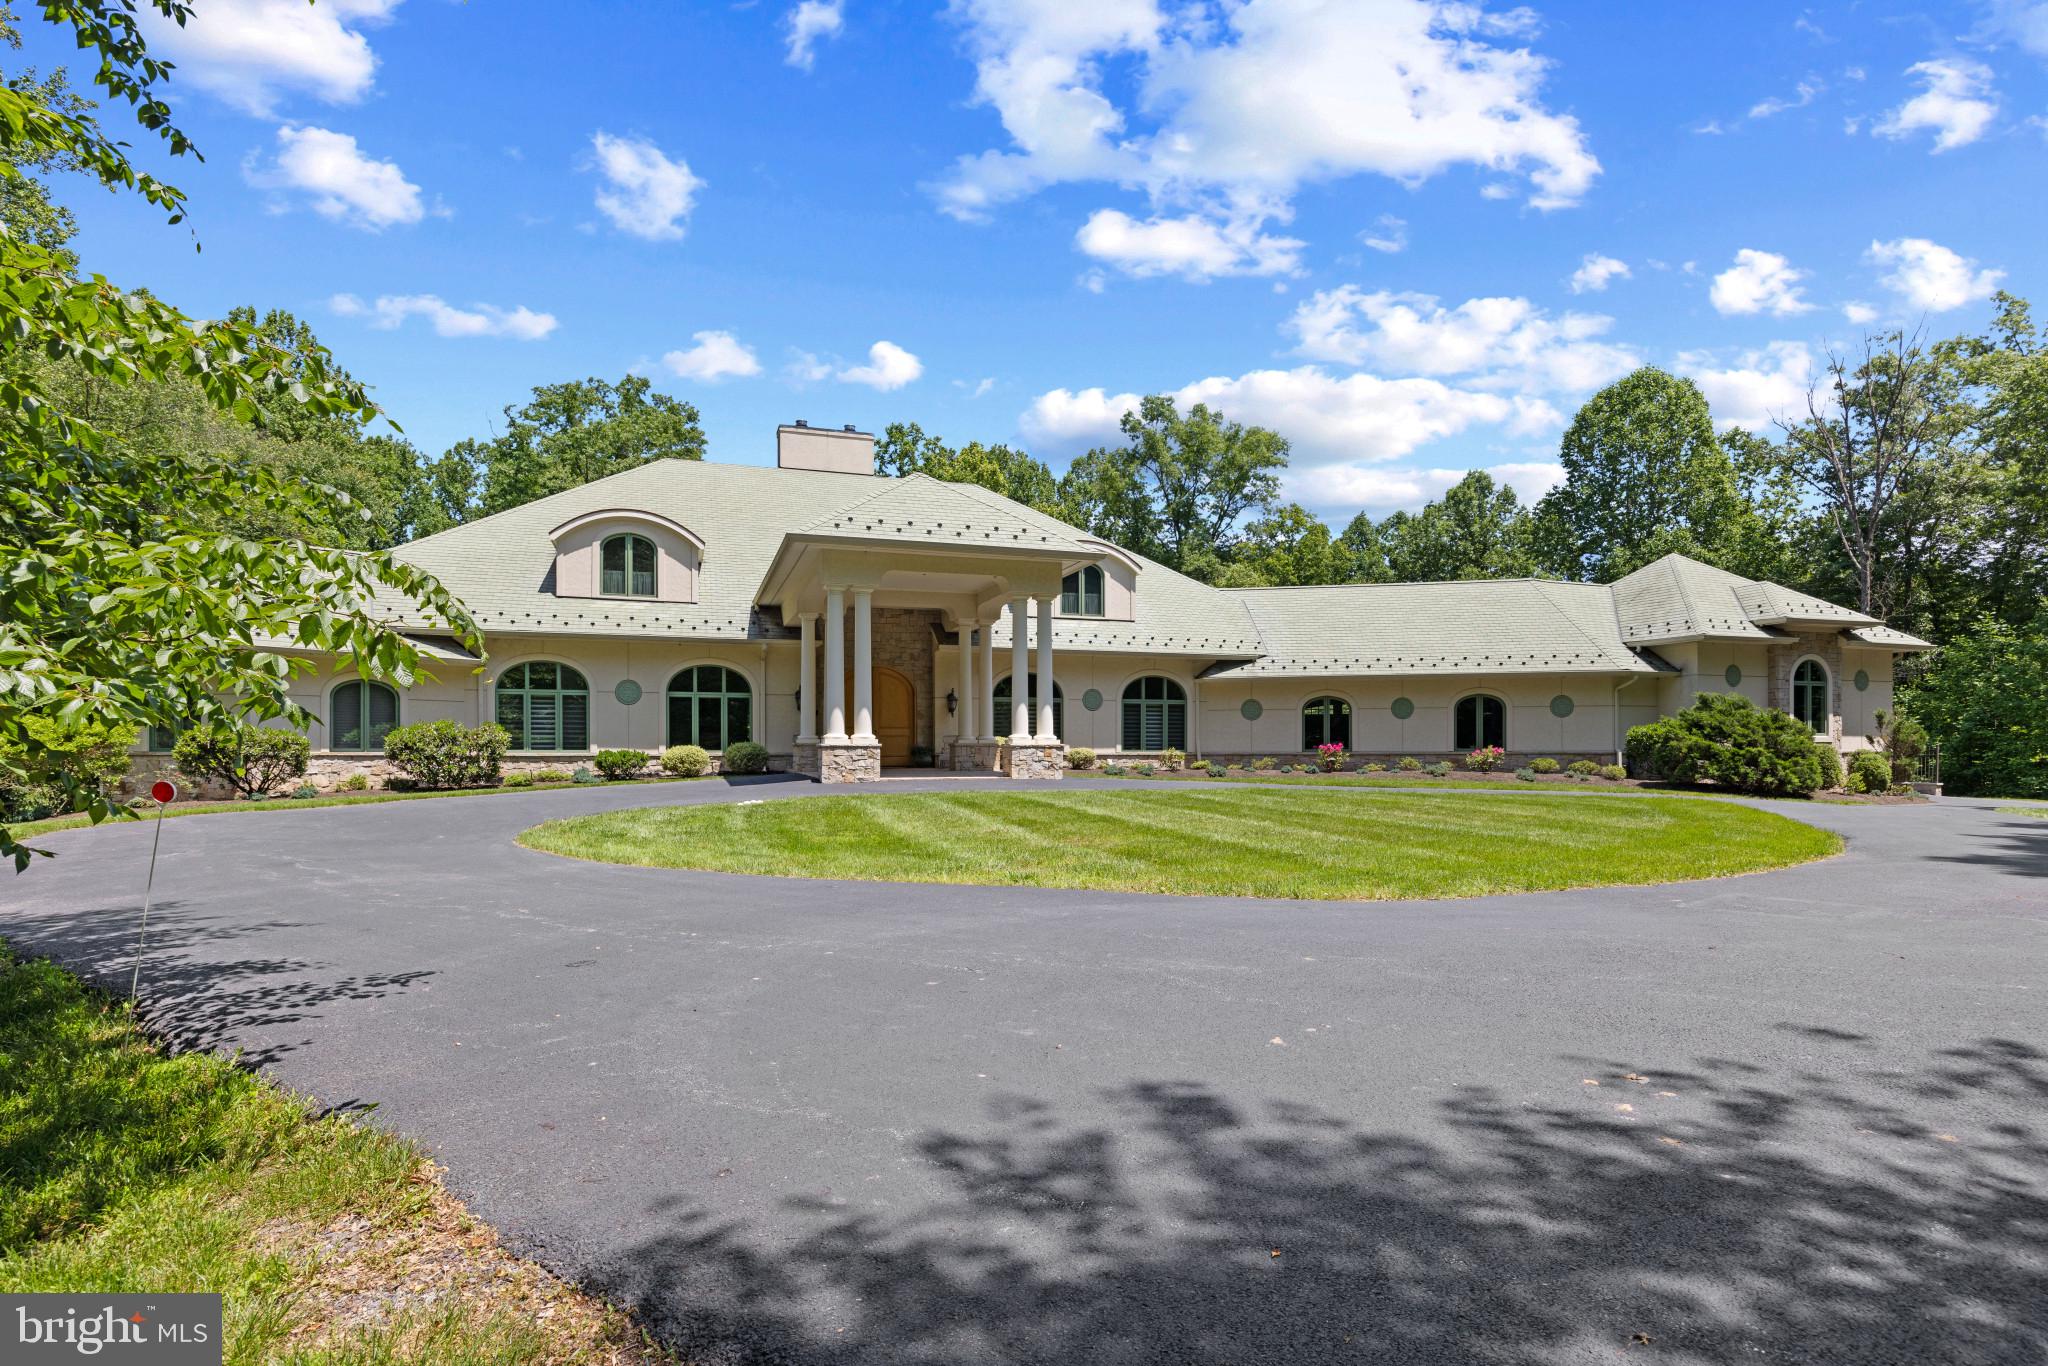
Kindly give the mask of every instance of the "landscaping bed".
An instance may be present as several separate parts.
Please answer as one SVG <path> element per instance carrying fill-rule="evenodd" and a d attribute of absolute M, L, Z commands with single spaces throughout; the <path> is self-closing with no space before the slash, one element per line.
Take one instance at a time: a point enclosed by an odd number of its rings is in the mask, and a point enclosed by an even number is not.
<path fill-rule="evenodd" d="M 1034 886 L 1195 895 L 1355 900 L 1452 897 L 1710 877 L 1776 867 L 1833 854 L 1842 846 L 1837 835 L 1742 804 L 1643 794 L 1620 801 L 1501 801 L 1469 794 L 1419 800 L 1420 793 L 1204 789 L 974 791 L 775 800 L 756 803 L 634 809 L 549 822 L 523 833 L 521 843 L 538 850 L 597 861 L 751 874 L 864 880 Z"/>

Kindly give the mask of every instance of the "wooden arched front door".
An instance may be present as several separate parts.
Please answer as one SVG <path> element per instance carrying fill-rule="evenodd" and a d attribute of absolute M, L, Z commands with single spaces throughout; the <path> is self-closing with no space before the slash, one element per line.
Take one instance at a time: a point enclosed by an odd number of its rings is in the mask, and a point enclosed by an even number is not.
<path fill-rule="evenodd" d="M 915 731 L 915 694 L 910 680 L 898 671 L 878 665 L 873 668 L 873 729 L 881 745 L 880 763 L 885 767 L 909 766 Z M 848 699 L 854 696 L 853 679 L 849 676 L 847 687 Z"/>

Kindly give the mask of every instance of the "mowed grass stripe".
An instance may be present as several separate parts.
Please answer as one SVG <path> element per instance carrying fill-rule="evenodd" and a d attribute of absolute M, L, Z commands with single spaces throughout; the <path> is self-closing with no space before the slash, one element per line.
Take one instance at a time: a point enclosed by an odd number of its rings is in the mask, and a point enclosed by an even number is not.
<path fill-rule="evenodd" d="M 743 806 L 677 806 L 604 813 L 539 825 L 520 837 L 531 848 L 594 861 L 792 877 L 1046 887 L 1229 896 L 1360 900 L 1445 897 L 1680 880 L 1755 871 L 1828 856 L 1842 847 L 1838 836 L 1777 814 L 1731 803 L 1667 797 L 1561 802 L 1483 795 L 1201 789 L 1192 791 L 988 791 L 784 799 Z"/>

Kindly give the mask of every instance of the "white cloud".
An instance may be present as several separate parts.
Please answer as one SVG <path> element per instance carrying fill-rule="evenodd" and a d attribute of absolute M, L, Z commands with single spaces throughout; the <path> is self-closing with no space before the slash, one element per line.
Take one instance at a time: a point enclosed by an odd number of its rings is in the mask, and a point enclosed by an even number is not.
<path fill-rule="evenodd" d="M 426 212 L 419 187 L 407 180 L 395 162 L 375 160 L 363 153 L 352 136 L 320 128 L 286 125 L 277 129 L 277 155 L 267 166 L 253 154 L 242 164 L 246 180 L 260 188 L 303 192 L 310 197 L 310 206 L 322 215 L 375 231 L 397 224 L 418 222 Z"/>
<path fill-rule="evenodd" d="M 1734 266 L 1715 276 L 1710 291 L 1710 298 L 1716 310 L 1724 315 L 1745 315 L 1768 312 L 1774 316 L 1786 316 L 1810 310 L 1813 306 L 1802 297 L 1800 282 L 1807 273 L 1792 267 L 1784 255 L 1746 248 L 1737 252 Z"/>
<path fill-rule="evenodd" d="M 1096 211 L 1076 234 L 1076 244 L 1083 253 L 1137 277 L 1171 274 L 1198 281 L 1217 276 L 1293 273 L 1298 271 L 1301 241 L 1261 234 L 1254 219 L 1220 224 L 1198 215 L 1138 221 L 1113 208 Z"/>
<path fill-rule="evenodd" d="M 1990 36 L 2009 38 L 2035 56 L 2048 58 L 2048 0 L 1987 0 L 1984 28 Z"/>
<path fill-rule="evenodd" d="M 600 130 L 592 136 L 597 168 L 607 184 L 596 193 L 596 206 L 618 229 L 634 236 L 653 241 L 682 239 L 697 191 L 705 185 L 681 159 L 671 159 L 646 138 L 616 137 Z"/>
<path fill-rule="evenodd" d="M 730 331 L 706 330 L 692 333 L 693 347 L 668 352 L 661 358 L 670 371 L 680 377 L 708 382 L 737 377 L 751 377 L 761 373 L 761 366 L 753 350 L 737 340 Z"/>
<path fill-rule="evenodd" d="M 1470 382 L 1481 388 L 1576 392 L 1592 389 L 1636 368 L 1640 359 L 1631 350 L 1599 339 L 1613 323 L 1602 315 L 1567 313 L 1555 319 L 1523 297 L 1475 298 L 1445 309 L 1433 296 L 1379 291 L 1369 293 L 1349 285 L 1318 292 L 1298 306 L 1286 326 L 1298 339 L 1298 352 L 1311 359 L 1431 376 L 1473 376 Z"/>
<path fill-rule="evenodd" d="M 1949 58 L 1920 62 L 1909 68 L 1907 73 L 1921 78 L 1923 91 L 1887 114 L 1872 130 L 1877 135 L 1899 140 L 1921 130 L 1933 130 L 1936 135 L 1932 151 L 1939 153 L 1973 142 L 1983 134 L 1996 116 L 1998 105 L 1991 89 L 1992 73 L 1988 67 L 1969 59 Z"/>
<path fill-rule="evenodd" d="M 964 392 L 969 399 L 979 399 L 991 392 L 997 383 L 994 377 L 984 377 L 974 381 L 960 380 L 953 380 L 954 386 Z"/>
<path fill-rule="evenodd" d="M 1290 217 L 1292 197 L 1304 185 L 1375 173 L 1412 185 L 1460 164 L 1524 181 L 1530 203 L 1545 210 L 1576 203 L 1601 170 L 1574 118 L 1547 109 L 1540 94 L 1550 63 L 1524 46 L 1495 45 L 1490 38 L 1525 39 L 1534 19 L 1421 0 L 1361 0 L 1344 4 L 1259 0 L 1169 16 L 1155 0 L 1096 0 L 1084 6 L 1049 0 L 955 0 L 977 71 L 975 98 L 1000 116 L 1010 145 L 962 158 L 935 191 L 943 210 L 965 219 L 984 218 L 994 207 L 1063 182 L 1108 182 L 1144 190 L 1156 221 L 1194 212 L 1243 235 Z M 1508 182 L 1495 178 L 1483 194 L 1513 194 Z"/>
<path fill-rule="evenodd" d="M 1597 253 L 1587 253 L 1570 279 L 1572 293 L 1603 292 L 1612 280 L 1632 278 L 1630 267 L 1619 259 Z"/>
<path fill-rule="evenodd" d="M 1468 476 L 1470 469 L 1394 467 L 1345 462 L 1303 471 L 1284 480 L 1286 495 L 1313 507 L 1359 508 L 1377 516 L 1401 509 L 1414 510 L 1435 499 Z M 1512 486 L 1525 503 L 1532 503 L 1565 479 L 1562 465 L 1546 462 L 1504 463 L 1485 468 L 1496 482 Z"/>
<path fill-rule="evenodd" d="M 790 65 L 807 71 L 812 68 L 815 56 L 814 47 L 819 40 L 838 36 L 843 31 L 844 21 L 841 0 L 802 0 L 786 16 L 787 44 L 786 62 Z"/>
<path fill-rule="evenodd" d="M 329 300 L 330 309 L 342 317 L 366 317 L 372 326 L 386 330 L 398 328 L 408 317 L 427 318 L 438 336 L 454 338 L 488 336 L 535 342 L 546 337 L 558 326 L 555 316 L 519 306 L 509 310 L 485 304 L 476 304 L 467 309 L 454 307 L 435 295 L 382 295 L 369 305 L 353 294 L 337 294 Z"/>
<path fill-rule="evenodd" d="M 924 366 L 918 357 L 890 341 L 880 340 L 870 345 L 867 365 L 840 368 L 833 372 L 833 377 L 842 382 L 860 384 L 885 392 L 902 388 L 922 376 Z"/>
<path fill-rule="evenodd" d="M 324 0 L 316 6 L 301 0 L 213 0 L 195 7 L 184 26 L 163 18 L 151 5 L 140 6 L 140 20 L 152 52 L 175 61 L 177 85 L 193 84 L 251 115 L 269 116 L 286 91 L 303 91 L 330 103 L 351 103 L 363 97 L 373 85 L 377 60 L 361 30 L 384 21 L 397 6 L 399 0 Z"/>
<path fill-rule="evenodd" d="M 1842 311 L 1845 321 L 1853 325 L 1866 325 L 1876 320 L 1880 316 L 1878 308 L 1860 301 L 1848 301 L 1842 305 Z"/>
<path fill-rule="evenodd" d="M 1794 97 L 1769 97 L 1754 104 L 1747 112 L 1750 119 L 1765 119 L 1785 111 L 1810 105 L 1816 97 L 1826 89 L 1825 85 L 1818 77 L 1810 76 L 1796 84 Z"/>
<path fill-rule="evenodd" d="M 1390 254 L 1402 252 L 1408 244 L 1406 221 L 1389 213 L 1377 218 L 1375 226 L 1357 234 L 1362 244 L 1376 251 Z"/>
<path fill-rule="evenodd" d="M 1719 364 L 1719 358 L 1708 352 L 1686 352 L 1676 357 L 1679 372 L 1693 379 L 1707 399 L 1718 429 L 1738 427 L 1759 432 L 1771 430 L 1779 419 L 1795 420 L 1806 415 L 1809 390 L 1817 373 L 1813 354 L 1803 342 L 1780 341 L 1737 355 L 1731 364 Z"/>
<path fill-rule="evenodd" d="M 1924 238 L 1901 238 L 1886 242 L 1873 241 L 1865 254 L 1865 261 L 1887 271 L 1880 279 L 1912 308 L 1926 312 L 1945 312 L 1991 296 L 2005 272 L 1978 268 L 1978 262 Z"/>

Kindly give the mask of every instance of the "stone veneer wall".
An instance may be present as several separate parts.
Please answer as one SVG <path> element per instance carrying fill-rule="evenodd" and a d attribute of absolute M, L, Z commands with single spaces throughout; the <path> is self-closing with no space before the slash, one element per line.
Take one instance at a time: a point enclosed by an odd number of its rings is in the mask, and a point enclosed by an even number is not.
<path fill-rule="evenodd" d="M 937 752 L 934 630 L 942 621 L 942 613 L 934 609 L 874 608 L 871 626 L 874 664 L 894 669 L 911 681 L 914 694 L 912 745 L 927 747 Z M 852 656 L 852 627 L 849 619 L 847 634 L 849 664 Z"/>
<path fill-rule="evenodd" d="M 1829 721 L 1826 739 L 1839 751 L 1843 737 L 1842 696 L 1844 663 L 1839 632 L 1794 634 L 1793 638 L 1771 646 L 1769 652 L 1769 705 L 1788 714 L 1792 712 L 1792 675 L 1798 663 L 1809 656 L 1819 659 L 1827 668 L 1829 679 Z"/>
<path fill-rule="evenodd" d="M 317 753 L 310 757 L 305 778 L 285 785 L 280 791 L 287 793 L 302 782 L 324 794 L 341 791 L 345 781 L 354 774 L 364 774 L 372 791 L 389 789 L 393 779 L 403 780 L 404 775 L 379 753 Z M 179 788 L 182 799 L 225 800 L 238 795 L 217 779 L 198 783 L 177 771 L 169 753 L 147 753 L 133 755 L 129 773 L 116 784 L 116 794 L 124 799 L 145 794 L 158 777 L 169 777 Z M 568 753 L 538 757 L 507 758 L 501 765 L 501 774 L 534 773 L 551 769 L 572 772 L 579 767 L 595 768 L 590 754 Z M 796 772 L 793 755 L 770 754 L 769 772 Z M 646 776 L 660 776 L 657 750 L 650 752 Z M 711 773 L 719 772 L 719 757 L 713 754 Z"/>

